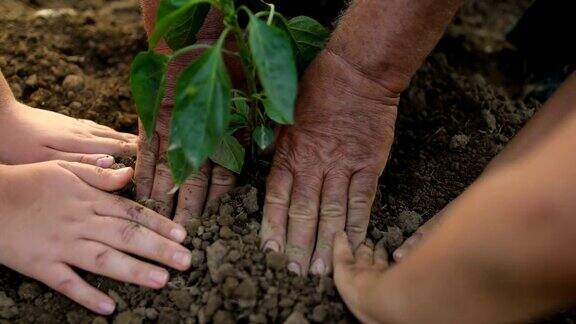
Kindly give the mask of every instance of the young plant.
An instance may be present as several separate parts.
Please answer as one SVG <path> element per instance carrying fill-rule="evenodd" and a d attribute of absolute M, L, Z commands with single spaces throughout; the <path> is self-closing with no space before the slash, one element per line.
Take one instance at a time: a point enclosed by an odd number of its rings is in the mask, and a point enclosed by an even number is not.
<path fill-rule="evenodd" d="M 302 71 L 311 62 L 327 40 L 329 33 L 323 26 L 312 18 L 301 16 L 289 20 L 277 12 L 273 4 L 266 4 L 267 11 L 254 12 L 244 4 L 237 8 L 234 0 L 162 0 L 159 6 L 154 33 L 150 38 L 148 51 L 139 53 L 133 62 L 131 74 L 131 88 L 139 116 L 149 139 L 153 136 L 156 119 L 165 90 L 167 67 L 171 61 L 184 53 L 202 48 L 206 51 L 182 71 L 175 88 L 168 154 L 168 160 L 176 185 L 180 184 L 196 171 L 209 159 L 237 173 L 241 172 L 245 157 L 245 149 L 233 135 L 239 129 L 248 129 L 252 137 L 251 149 L 266 149 L 274 140 L 273 127 L 275 123 L 285 125 L 294 123 L 294 109 L 298 84 L 298 71 Z M 216 43 L 212 45 L 195 44 L 197 35 L 211 6 L 222 12 L 224 29 Z M 225 54 L 239 57 L 246 82 L 246 89 L 233 89 L 223 58 Z M 173 51 L 173 55 L 161 55 L 153 52 L 162 37 Z M 225 40 L 232 36 L 239 51 L 232 52 L 224 47 Z"/>

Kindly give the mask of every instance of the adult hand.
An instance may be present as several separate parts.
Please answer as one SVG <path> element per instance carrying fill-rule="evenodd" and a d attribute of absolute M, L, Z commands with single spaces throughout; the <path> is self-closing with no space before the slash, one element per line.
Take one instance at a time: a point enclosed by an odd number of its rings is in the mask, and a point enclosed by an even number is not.
<path fill-rule="evenodd" d="M 13 166 L 0 166 L 0 259 L 0 263 L 42 282 L 91 310 L 103 314 L 111 314 L 116 306 L 110 297 L 91 286 L 75 273 L 72 266 L 118 280 L 153 288 L 161 288 L 167 283 L 169 275 L 166 270 L 156 265 L 139 260 L 128 254 L 133 254 L 183 271 L 190 266 L 190 252 L 178 243 L 184 240 L 186 233 L 183 227 L 127 199 L 104 192 L 122 189 L 130 180 L 133 174 L 132 168 L 111 170 L 74 162 L 53 161 L 41 163 Z"/>
<path fill-rule="evenodd" d="M 297 104 L 295 125 L 282 128 L 277 144 L 274 161 L 267 184 L 262 231 L 262 240 L 264 249 L 285 250 L 290 261 L 288 269 L 304 276 L 312 263 L 312 272 L 316 274 L 330 273 L 332 266 L 332 245 L 334 233 L 346 229 L 354 249 L 365 239 L 372 204 L 377 190 L 378 179 L 385 166 L 393 139 L 399 94 L 390 91 L 379 82 L 361 72 L 335 53 L 325 49 L 307 70 L 301 82 Z"/>
<path fill-rule="evenodd" d="M 171 111 L 173 104 L 173 90 L 180 73 L 190 62 L 200 56 L 203 51 L 199 50 L 182 56 L 174 60 L 168 69 L 166 98 L 164 100 L 157 119 L 155 137 L 149 141 L 140 123 L 135 177 L 137 186 L 136 199 L 153 199 L 156 203 L 156 211 L 165 216 L 170 216 L 174 208 L 174 194 L 172 190 L 174 186 L 166 155 L 169 145 Z M 201 169 L 199 173 L 193 176 L 182 184 L 179 189 L 174 221 L 183 224 L 191 217 L 200 215 L 203 211 L 205 205 L 233 188 L 235 184 L 235 174 L 227 169 L 208 161 Z M 208 15 L 204 24 L 197 36 L 198 42 L 210 44 L 215 42 L 223 29 L 220 13 L 212 10 Z M 148 36 L 152 33 L 158 4 L 157 0 L 145 1 L 140 1 Z M 241 69 L 237 60 L 227 58 L 227 64 L 233 80 L 236 85 L 241 84 Z M 167 55 L 172 52 L 162 40 L 156 51 Z M 235 46 L 229 42 L 226 46 Z"/>

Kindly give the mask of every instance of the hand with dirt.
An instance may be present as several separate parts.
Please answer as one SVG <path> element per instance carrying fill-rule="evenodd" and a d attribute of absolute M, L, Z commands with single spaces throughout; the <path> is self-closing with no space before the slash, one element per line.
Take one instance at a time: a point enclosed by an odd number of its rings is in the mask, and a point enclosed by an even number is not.
<path fill-rule="evenodd" d="M 104 192 L 122 189 L 131 179 L 133 174 L 131 167 L 117 170 L 105 169 L 80 163 L 61 161 L 48 162 L 15 166 L 0 166 L 0 263 L 42 282 L 91 310 L 101 314 L 111 314 L 115 307 L 114 301 L 108 296 L 85 282 L 72 268 L 78 268 L 118 280 L 153 288 L 161 288 L 167 283 L 169 275 L 162 267 L 133 258 L 130 253 L 182 271 L 190 267 L 191 253 L 178 243 L 184 240 L 186 233 L 183 227 L 150 210 L 144 208 L 133 201 Z"/>
<path fill-rule="evenodd" d="M 261 236 L 264 248 L 286 252 L 290 261 L 288 267 L 292 271 L 305 276 L 310 268 L 312 274 L 326 274 L 332 271 L 332 242 L 335 233 L 345 229 L 355 250 L 364 239 L 368 226 L 371 208 L 377 189 L 378 179 L 384 169 L 393 140 L 399 95 L 408 85 L 411 77 L 440 37 L 457 8 L 459 1 L 445 0 L 425 0 L 415 5 L 404 0 L 355 0 L 340 22 L 327 46 L 306 71 L 301 81 L 295 115 L 295 125 L 283 128 L 276 144 L 276 153 L 270 175 L 268 179 Z M 441 4 L 446 10 L 436 10 Z"/>
<path fill-rule="evenodd" d="M 324 51 L 309 68 L 301 81 L 295 125 L 281 129 L 276 149 L 273 167 L 269 175 L 262 230 L 262 240 L 265 249 L 285 250 L 291 262 L 287 268 L 299 274 L 306 274 L 311 263 L 313 274 L 330 273 L 333 235 L 345 228 L 355 249 L 364 239 L 368 224 L 372 203 L 376 194 L 378 179 L 384 169 L 393 139 L 399 94 L 390 91 L 353 68 L 334 52 Z"/>
<path fill-rule="evenodd" d="M 193 60 L 202 54 L 201 50 L 183 55 L 172 62 L 168 69 L 167 88 L 167 95 L 164 100 L 157 119 L 155 137 L 152 141 L 148 141 L 142 128 L 139 129 L 138 155 L 136 167 L 137 199 L 152 199 L 156 204 L 156 211 L 166 216 L 170 216 L 174 208 L 175 196 L 171 191 L 174 186 L 166 155 L 169 145 L 171 111 L 173 104 L 173 90 L 180 72 Z M 198 174 L 185 181 L 179 188 L 176 210 L 174 220 L 182 224 L 192 216 L 199 216 L 203 211 L 206 204 L 216 199 L 234 187 L 235 183 L 235 174 L 227 169 L 208 161 Z M 198 43 L 214 43 L 218 38 L 223 28 L 218 12 L 211 11 L 208 15 L 205 23 L 197 35 Z M 140 1 L 148 36 L 153 31 L 158 1 Z M 227 62 L 234 80 L 239 78 L 234 76 L 239 74 L 240 70 L 235 62 Z M 171 51 L 165 43 L 161 42 L 156 50 L 160 53 L 170 53 Z"/>
<path fill-rule="evenodd" d="M 338 232 L 334 238 L 334 248 L 333 252 L 334 264 L 334 280 L 339 292 L 349 309 L 354 315 L 358 319 L 363 323 L 382 323 L 383 319 L 374 314 L 373 310 L 378 308 L 379 296 L 378 298 L 379 291 L 372 288 L 381 281 L 389 266 L 387 252 L 381 244 L 375 247 L 365 243 L 361 244 L 355 251 L 353 251 L 345 232 Z"/>
<path fill-rule="evenodd" d="M 32 108 L 16 101 L 2 75 L 0 73 L 0 137 L 2 141 L 0 148 L 0 163 L 13 164 L 20 164 L 40 162 L 51 160 L 64 160 L 74 162 L 80 162 L 109 168 L 114 162 L 114 158 L 110 155 L 121 156 L 133 156 L 136 152 L 136 136 L 131 134 L 118 132 L 108 127 L 100 125 L 88 120 L 76 119 L 53 112 Z"/>

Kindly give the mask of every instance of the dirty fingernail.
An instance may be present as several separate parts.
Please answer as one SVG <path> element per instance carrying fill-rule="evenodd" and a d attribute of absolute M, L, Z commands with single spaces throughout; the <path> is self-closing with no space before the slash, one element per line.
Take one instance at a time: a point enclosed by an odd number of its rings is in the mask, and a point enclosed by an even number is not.
<path fill-rule="evenodd" d="M 175 228 L 171 230 L 169 236 L 174 240 L 178 242 L 182 242 L 186 237 L 186 232 L 184 229 L 180 228 Z"/>
<path fill-rule="evenodd" d="M 107 302 L 101 302 L 98 307 L 101 313 L 106 315 L 110 314 L 114 312 L 115 306 L 113 303 Z"/>
<path fill-rule="evenodd" d="M 300 264 L 294 263 L 296 262 L 292 262 L 288 264 L 287 269 L 291 272 L 295 273 L 296 274 L 299 276 L 301 275 L 301 269 L 299 265 Z"/>
<path fill-rule="evenodd" d="M 276 241 L 270 240 L 266 242 L 263 248 L 265 250 L 263 251 L 271 250 L 275 252 L 279 252 L 280 251 L 280 247 L 278 243 Z"/>
<path fill-rule="evenodd" d="M 162 285 L 163 285 L 167 282 L 168 278 L 168 273 L 164 271 L 155 270 L 151 270 L 153 271 L 150 271 L 149 276 L 150 279 L 157 284 Z"/>
<path fill-rule="evenodd" d="M 187 267 L 190 265 L 191 261 L 191 257 L 190 253 L 186 252 L 182 252 L 178 251 L 180 252 L 176 252 L 173 257 L 173 260 L 179 264 L 185 267 Z"/>
<path fill-rule="evenodd" d="M 314 261 L 311 267 L 311 272 L 316 275 L 324 275 L 326 270 L 326 267 L 324 262 L 322 259 L 318 259 Z"/>
<path fill-rule="evenodd" d="M 112 166 L 114 163 L 115 162 L 114 157 L 110 156 L 105 156 L 96 160 L 96 165 L 99 167 L 107 168 Z"/>

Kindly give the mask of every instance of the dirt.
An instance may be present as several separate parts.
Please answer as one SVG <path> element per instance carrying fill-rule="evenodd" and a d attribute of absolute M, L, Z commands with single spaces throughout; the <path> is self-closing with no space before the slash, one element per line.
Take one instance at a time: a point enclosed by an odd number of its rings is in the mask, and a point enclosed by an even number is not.
<path fill-rule="evenodd" d="M 463 191 L 541 105 L 556 83 L 536 78 L 526 67 L 522 58 L 506 41 L 504 32 L 510 29 L 530 1 L 469 0 L 434 52 L 425 62 L 402 97 L 394 147 L 385 173 L 380 182 L 378 199 L 374 207 L 369 232 L 369 239 L 392 250 L 427 220 Z M 299 278 L 285 271 L 286 260 L 283 254 L 260 251 L 258 235 L 264 179 L 270 161 L 259 161 L 248 167 L 239 182 L 248 185 L 234 190 L 200 218 L 191 220 L 187 225 L 190 235 L 185 244 L 193 251 L 192 269 L 183 273 L 173 272 L 168 287 L 155 291 L 121 283 L 88 274 L 83 274 L 89 281 L 117 301 L 117 312 L 108 318 L 98 317 L 42 285 L 0 266 L 0 323 L 140 323 L 144 322 L 183 323 L 283 322 L 288 323 L 323 322 L 355 322 L 338 296 L 331 278 Z M 80 118 L 88 118 L 124 131 L 135 131 L 137 118 L 130 98 L 128 75 L 131 60 L 146 44 L 136 0 L 87 0 L 77 1 L 55 0 L 4 1 L 0 2 L 0 66 L 19 100 L 27 104 Z M 323 1 L 319 1 L 318 7 L 308 9 L 326 21 L 333 20 L 342 1 L 331 2 L 329 11 L 322 11 Z M 576 312 L 568 311 L 543 322 L 570 323 L 576 319 Z M 66 10 L 39 11 L 65 7 Z"/>

